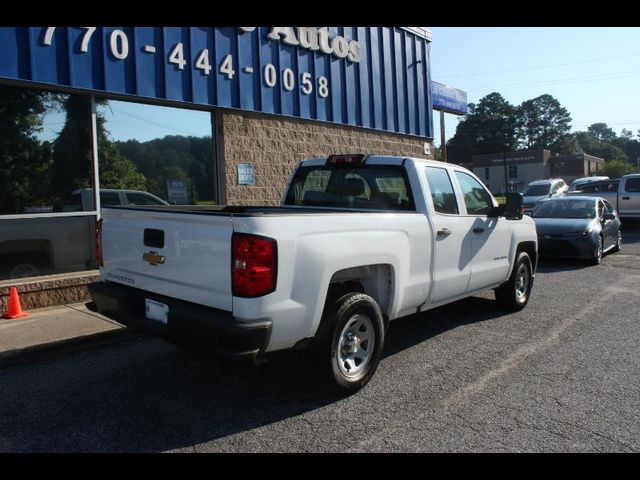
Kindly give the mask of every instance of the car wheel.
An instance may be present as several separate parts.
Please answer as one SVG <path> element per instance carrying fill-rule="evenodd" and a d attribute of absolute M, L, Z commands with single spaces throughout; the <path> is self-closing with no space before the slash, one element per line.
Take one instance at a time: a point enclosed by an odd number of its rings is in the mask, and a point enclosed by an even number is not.
<path fill-rule="evenodd" d="M 529 256 L 526 252 L 519 252 L 510 277 L 508 281 L 500 287 L 495 290 L 495 296 L 497 301 L 500 305 L 513 311 L 521 310 L 525 307 L 529 300 L 534 278 L 532 262 Z"/>
<path fill-rule="evenodd" d="M 597 265 L 601 263 L 602 258 L 603 254 L 603 240 L 601 236 L 598 237 L 598 242 L 595 248 L 591 260 L 590 258 L 590 263 L 593 265 Z"/>
<path fill-rule="evenodd" d="M 613 249 L 611 250 L 614 252 L 620 251 L 621 250 L 622 240 L 622 235 L 620 230 L 618 230 L 617 234 L 617 238 L 616 243 Z"/>
<path fill-rule="evenodd" d="M 312 344 L 304 351 L 306 367 L 321 386 L 333 393 L 341 395 L 350 395 L 364 387 L 374 375 L 381 358 L 384 342 L 384 322 L 379 306 L 373 298 L 363 293 L 351 292 L 329 301 L 326 307 L 317 333 Z"/>

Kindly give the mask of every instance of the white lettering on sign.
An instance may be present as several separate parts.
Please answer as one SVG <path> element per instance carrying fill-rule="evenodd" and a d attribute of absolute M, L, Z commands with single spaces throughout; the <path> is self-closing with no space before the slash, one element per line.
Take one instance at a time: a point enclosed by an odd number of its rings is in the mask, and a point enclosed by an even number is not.
<path fill-rule="evenodd" d="M 337 35 L 330 38 L 329 27 L 295 27 L 272 27 L 270 32 L 266 35 L 269 40 L 280 41 L 287 45 L 296 46 L 313 51 L 320 51 L 325 54 L 329 55 L 333 55 L 338 58 L 346 58 L 350 61 L 356 63 L 362 60 L 361 46 L 359 42 L 355 40 L 349 40 L 343 36 Z M 238 27 L 244 32 L 250 32 L 256 29 L 254 27 Z"/>
<path fill-rule="evenodd" d="M 299 46 L 312 51 L 320 51 L 357 62 L 361 59 L 359 43 L 340 36 L 330 38 L 328 27 L 317 28 L 313 27 L 273 27 L 267 37 L 287 44 Z M 306 95 L 311 95 L 315 90 L 322 99 L 329 97 L 329 82 L 326 76 L 319 76 L 314 80 L 310 72 L 296 72 L 289 66 L 278 72 L 274 64 L 269 63 L 264 66 L 262 80 L 265 87 L 272 88 L 280 82 L 285 92 L 292 92 L 297 86 Z M 187 58 L 188 49 L 180 42 L 168 47 L 167 62 L 174 65 L 177 70 L 184 71 L 189 68 L 190 62 L 194 63 L 193 68 L 203 75 L 208 77 L 213 69 L 211 53 L 207 47 L 199 51 L 195 57 Z M 108 49 L 114 59 L 123 61 L 128 58 L 130 51 L 128 38 L 124 31 L 116 29 L 108 33 Z M 233 56 L 229 53 L 223 58 L 218 67 L 219 79 L 232 82 L 236 73 Z M 90 50 L 90 42 L 98 27 L 81 27 L 84 31 L 79 40 L 78 53 L 87 54 Z M 52 46 L 55 27 L 44 27 L 41 40 L 43 46 Z M 143 45 L 140 50 L 149 54 L 156 54 L 156 45 Z M 255 69 L 251 66 L 236 65 L 245 73 L 252 74 Z M 257 27 L 237 27 L 243 32 L 253 32 Z"/>

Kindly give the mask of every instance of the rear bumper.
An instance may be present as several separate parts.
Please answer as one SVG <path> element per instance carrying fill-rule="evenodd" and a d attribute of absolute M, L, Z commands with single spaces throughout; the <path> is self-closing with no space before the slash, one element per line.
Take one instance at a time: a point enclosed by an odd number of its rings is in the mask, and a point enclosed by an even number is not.
<path fill-rule="evenodd" d="M 247 323 L 236 320 L 230 312 L 179 300 L 111 282 L 98 282 L 90 285 L 89 289 L 99 313 L 130 327 L 139 328 L 149 333 L 157 334 L 175 343 L 224 358 L 252 358 L 264 353 L 270 340 L 272 325 L 272 321 L 263 321 Z M 169 309 L 167 324 L 155 320 L 151 320 L 146 317 L 145 299 L 150 299 L 167 305 Z"/>

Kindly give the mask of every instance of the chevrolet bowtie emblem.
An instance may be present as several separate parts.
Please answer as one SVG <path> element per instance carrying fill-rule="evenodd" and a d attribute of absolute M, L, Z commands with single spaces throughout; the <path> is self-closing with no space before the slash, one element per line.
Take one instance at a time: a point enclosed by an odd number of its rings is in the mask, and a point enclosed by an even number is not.
<path fill-rule="evenodd" d="M 149 251 L 151 252 L 145 253 L 143 254 L 142 259 L 145 261 L 150 263 L 150 265 L 155 266 L 162 264 L 164 264 L 166 257 L 161 255 L 158 255 L 158 253 L 153 251 Z"/>

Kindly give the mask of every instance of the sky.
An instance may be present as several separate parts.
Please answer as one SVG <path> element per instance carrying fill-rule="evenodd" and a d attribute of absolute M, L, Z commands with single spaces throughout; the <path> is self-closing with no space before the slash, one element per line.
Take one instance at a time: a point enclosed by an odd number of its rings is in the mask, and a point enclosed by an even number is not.
<path fill-rule="evenodd" d="M 534 27 L 428 27 L 434 36 L 431 45 L 431 79 L 466 91 L 468 103 L 474 103 L 491 92 L 498 92 L 514 106 L 544 94 L 551 94 L 572 116 L 572 131 L 586 130 L 593 123 L 606 122 L 618 135 L 624 127 L 636 134 L 640 126 L 640 28 Z M 445 113 L 445 135 L 447 140 L 453 136 L 460 117 Z M 440 146 L 440 112 L 434 112 L 434 145 Z"/>
<path fill-rule="evenodd" d="M 570 112 L 572 131 L 585 130 L 593 123 L 605 122 L 619 134 L 623 127 L 636 133 L 640 124 L 640 27 L 589 28 L 585 27 L 432 27 L 428 27 L 433 33 L 431 48 L 431 79 L 467 91 L 468 102 L 476 103 L 484 96 L 496 90 L 514 106 L 543 94 L 551 94 Z M 191 110 L 154 107 L 124 102 L 111 101 L 108 107 L 101 107 L 107 121 L 107 126 L 114 140 L 134 138 L 144 141 L 172 134 L 202 136 L 211 134 L 208 114 Z M 64 125 L 64 115 L 47 116 L 43 137 L 53 139 Z M 445 113 L 445 134 L 447 140 L 453 136 L 460 117 Z M 440 146 L 440 112 L 434 112 L 434 145 Z"/>

